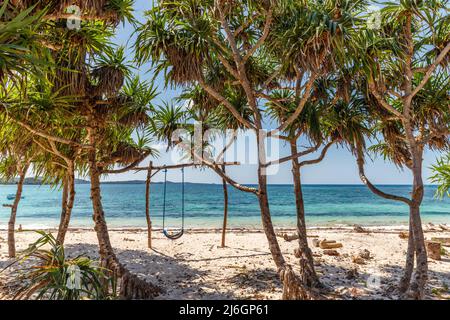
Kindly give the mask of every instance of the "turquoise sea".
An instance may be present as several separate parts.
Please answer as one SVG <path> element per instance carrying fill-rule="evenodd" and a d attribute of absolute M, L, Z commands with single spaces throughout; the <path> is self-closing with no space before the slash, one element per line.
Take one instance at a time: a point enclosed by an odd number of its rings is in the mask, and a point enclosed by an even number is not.
<path fill-rule="evenodd" d="M 307 220 L 309 226 L 328 225 L 349 225 L 357 223 L 363 225 L 407 225 L 407 208 L 404 204 L 382 199 L 374 195 L 364 185 L 305 185 L 304 192 Z M 110 227 L 145 227 L 145 184 L 103 184 L 102 191 L 104 210 Z M 220 227 L 222 222 L 223 208 L 222 184 L 187 184 L 185 199 L 186 205 L 185 224 L 187 228 Z M 34 186 L 28 185 L 24 187 L 24 198 L 21 202 L 16 222 L 25 228 L 54 227 L 58 225 L 60 212 L 60 190 L 53 190 L 48 186 Z M 244 193 L 229 187 L 229 227 L 261 227 L 258 203 L 254 195 Z M 272 215 L 275 225 L 279 227 L 295 226 L 295 206 L 292 185 L 269 185 L 269 192 Z M 426 186 L 426 194 L 422 208 L 423 222 L 450 223 L 450 199 L 439 200 L 434 198 L 435 186 Z M 91 218 L 92 212 L 89 194 L 89 185 L 76 185 L 77 193 L 71 226 L 88 227 L 93 225 Z M 180 222 L 178 218 L 181 211 L 181 184 L 172 183 L 168 185 L 167 206 L 169 225 L 177 226 Z M 151 214 L 153 218 L 154 227 L 160 227 L 162 220 L 163 184 L 152 184 L 151 203 Z M 397 194 L 408 195 L 411 186 L 391 185 L 379 186 L 385 191 Z M 0 204 L 8 203 L 7 195 L 15 192 L 15 186 L 0 185 Z M 10 212 L 9 208 L 0 207 L 0 229 L 6 228 Z"/>

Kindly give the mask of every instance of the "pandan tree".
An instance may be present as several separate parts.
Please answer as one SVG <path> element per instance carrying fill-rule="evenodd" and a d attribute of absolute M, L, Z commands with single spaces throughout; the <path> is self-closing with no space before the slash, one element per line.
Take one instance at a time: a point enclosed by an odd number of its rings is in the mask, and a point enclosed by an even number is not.
<path fill-rule="evenodd" d="M 31 136 L 20 129 L 16 124 L 11 122 L 5 111 L 5 101 L 16 95 L 24 96 L 23 88 L 27 85 L 25 80 L 30 73 L 37 77 L 43 76 L 41 72 L 49 62 L 46 53 L 46 48 L 42 49 L 42 39 L 38 32 L 44 11 L 33 11 L 31 7 L 19 11 L 10 1 L 3 1 L 0 7 L 0 104 L 1 134 L 0 151 L 2 155 L 1 160 L 1 175 L 7 179 L 15 179 L 18 175 L 17 189 L 13 203 L 5 206 L 11 207 L 11 214 L 8 226 L 8 252 L 10 257 L 16 257 L 14 230 L 18 207 L 21 199 L 24 181 L 33 157 L 34 148 Z"/>
<path fill-rule="evenodd" d="M 47 82 L 41 81 L 30 75 L 21 90 L 27 93 L 23 96 L 16 94 L 8 93 L 8 97 L 4 101 L 6 106 L 5 110 L 11 122 L 32 134 L 32 143 L 36 145 L 38 158 L 35 159 L 33 169 L 36 175 L 43 179 L 44 183 L 62 187 L 61 218 L 58 230 L 57 240 L 63 245 L 75 199 L 75 178 L 76 166 L 81 163 L 80 158 L 84 151 L 82 144 L 85 138 L 83 132 L 75 125 L 76 120 L 73 116 L 73 104 L 77 100 L 73 97 L 62 96 L 59 91 L 54 92 L 52 86 Z M 54 140 L 52 134 L 63 138 L 73 144 L 66 144 Z M 47 135 L 39 134 L 46 131 Z"/>
<path fill-rule="evenodd" d="M 57 1 L 51 2 L 44 18 L 47 22 L 45 31 L 52 46 L 49 46 L 56 65 L 54 72 L 47 75 L 53 91 L 65 96 L 77 97 L 68 109 L 71 115 L 61 121 L 70 124 L 81 132 L 80 142 L 65 136 L 64 127 L 57 122 L 48 127 L 36 127 L 25 119 L 17 119 L 16 123 L 36 136 L 48 140 L 41 146 L 46 149 L 52 141 L 57 144 L 57 149 L 62 150 L 62 145 L 78 147 L 82 149 L 84 163 L 80 167 L 85 168 L 91 183 L 91 197 L 94 211 L 93 215 L 102 265 L 120 279 L 121 296 L 128 298 L 151 298 L 159 294 L 159 288 L 131 274 L 119 261 L 113 250 L 110 240 L 101 198 L 100 180 L 102 175 L 123 172 L 132 168 L 152 153 L 145 145 L 146 138 L 132 139 L 137 130 L 144 128 L 149 119 L 148 115 L 149 103 L 141 104 L 143 97 L 153 99 L 155 90 L 150 90 L 151 94 L 141 92 L 144 86 L 138 86 L 139 92 L 125 84 L 125 80 L 130 74 L 130 66 L 126 63 L 124 48 L 114 48 L 108 39 L 113 36 L 115 28 L 121 21 L 132 20 L 132 1 L 124 0 L 117 1 L 75 2 Z M 81 21 L 77 27 L 73 27 L 72 12 L 68 12 L 66 5 L 78 4 Z M 30 3 L 20 0 L 16 5 L 27 7 Z"/>
<path fill-rule="evenodd" d="M 193 122 L 201 126 L 201 149 L 197 154 L 203 153 L 203 157 L 207 157 L 210 162 L 218 165 L 224 175 L 226 175 L 226 166 L 238 165 L 237 161 L 226 161 L 226 154 L 235 142 L 239 131 L 244 129 L 243 125 L 222 105 L 218 105 L 217 101 L 209 96 L 209 94 L 198 85 L 191 88 L 186 88 L 178 98 L 187 108 L 188 121 Z M 227 98 L 244 119 L 251 122 L 251 111 L 247 106 L 245 97 L 242 92 L 234 91 L 230 89 L 227 94 Z M 222 182 L 224 205 L 224 211 L 222 227 L 221 244 L 222 248 L 226 246 L 226 234 L 228 219 L 228 184 L 226 179 L 222 176 Z M 213 71 L 212 69 L 207 76 L 212 82 L 217 82 L 225 70 L 220 70 L 220 66 L 216 65 Z M 217 142 L 222 139 L 223 144 L 220 144 L 220 149 L 215 150 L 213 142 Z M 192 126 L 188 126 L 192 135 L 198 134 Z M 194 163 L 199 162 L 197 158 L 190 154 L 190 158 Z"/>
<path fill-rule="evenodd" d="M 0 140 L 0 149 L 1 153 L 0 168 L 0 174 L 5 180 L 14 182 L 18 176 L 16 192 L 12 203 L 3 206 L 12 208 L 8 225 L 8 254 L 10 258 L 16 257 L 15 234 L 15 226 L 18 208 L 20 202 L 23 196 L 22 195 L 24 182 L 34 156 L 35 147 L 33 146 L 32 135 L 28 132 L 24 131 L 19 127 L 13 123 L 3 114 L 0 117 L 1 121 Z"/>
<path fill-rule="evenodd" d="M 334 68 L 335 60 L 344 43 L 347 29 L 353 25 L 353 17 L 359 10 L 359 4 L 355 6 L 348 1 L 328 1 L 324 2 L 306 1 L 264 1 L 260 2 L 248 1 L 233 2 L 225 1 L 159 1 L 147 14 L 148 21 L 139 28 L 136 42 L 137 60 L 141 63 L 152 61 L 156 71 L 164 72 L 170 84 L 177 86 L 200 86 L 219 105 L 223 105 L 227 110 L 241 125 L 255 134 L 257 138 L 258 162 L 257 168 L 258 188 L 241 185 L 229 177 L 216 165 L 195 155 L 230 184 L 240 190 L 254 194 L 259 201 L 263 227 L 268 240 L 270 250 L 283 284 L 283 298 L 288 299 L 316 298 L 315 292 L 306 286 L 294 272 L 283 256 L 272 224 L 267 186 L 267 166 L 266 145 L 268 139 L 276 139 L 279 132 L 288 128 L 300 115 L 311 95 L 314 81 Z M 264 131 L 264 105 L 271 92 L 284 86 L 295 87 L 295 69 L 285 69 L 288 63 L 299 70 L 300 95 L 296 108 L 278 127 L 268 132 Z M 248 107 L 251 111 L 251 121 L 244 118 L 227 97 L 227 89 L 244 95 Z M 275 39 L 292 33 L 292 45 L 283 47 L 281 51 L 274 50 Z M 208 77 L 219 65 L 220 77 Z"/>
<path fill-rule="evenodd" d="M 291 159 L 297 219 L 297 229 L 299 248 L 296 252 L 296 257 L 300 259 L 300 264 L 302 280 L 308 287 L 316 287 L 320 286 L 319 279 L 315 271 L 312 252 L 308 245 L 306 234 L 307 234 L 305 216 L 305 210 L 301 179 L 301 168 L 307 165 L 318 163 L 323 159 L 334 141 L 327 141 L 323 133 L 324 129 L 321 123 L 321 114 L 325 111 L 324 104 L 307 102 L 304 107 L 298 118 L 278 136 L 290 147 L 290 153 L 287 157 L 280 159 L 283 161 Z M 273 120 L 282 123 L 296 110 L 298 98 L 300 97 L 288 90 L 282 90 L 273 92 L 268 102 L 270 115 Z M 314 159 L 301 161 L 301 158 L 309 155 L 319 150 L 323 143 L 324 145 L 318 157 Z M 304 147 L 299 152 L 298 145 L 302 139 L 310 142 L 311 146 Z M 268 165 L 272 165 L 279 162 L 269 162 Z"/>
<path fill-rule="evenodd" d="M 409 0 L 398 3 L 383 4 L 378 15 L 379 21 L 379 28 L 369 24 L 356 35 L 357 42 L 355 64 L 361 65 L 361 72 L 365 77 L 365 85 L 362 90 L 366 93 L 371 112 L 377 114 L 376 125 L 380 132 L 381 142 L 371 150 L 379 152 L 399 166 L 407 168 L 412 174 L 412 188 L 410 196 L 395 195 L 384 192 L 372 184 L 364 172 L 364 162 L 362 150 L 358 150 L 358 165 L 361 178 L 372 192 L 387 199 L 404 202 L 409 208 L 410 228 L 405 270 L 399 287 L 401 292 L 415 299 L 423 299 L 428 267 L 427 257 L 420 213 L 420 208 L 424 194 L 423 168 L 423 153 L 426 148 L 433 150 L 446 150 L 449 145 L 449 117 L 448 90 L 449 86 L 448 67 L 450 44 L 450 31 L 449 16 L 445 14 L 449 1 L 421 1 Z M 415 278 L 411 281 L 415 261 Z"/>

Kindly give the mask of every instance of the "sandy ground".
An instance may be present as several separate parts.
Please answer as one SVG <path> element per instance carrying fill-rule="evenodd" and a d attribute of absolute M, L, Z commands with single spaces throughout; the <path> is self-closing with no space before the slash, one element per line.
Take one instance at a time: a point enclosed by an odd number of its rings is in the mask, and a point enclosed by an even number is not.
<path fill-rule="evenodd" d="M 220 248 L 220 233 L 216 230 L 189 230 L 180 240 L 172 241 L 167 239 L 159 232 L 154 232 L 153 250 L 147 249 L 146 232 L 142 230 L 111 230 L 110 234 L 112 243 L 121 261 L 133 272 L 145 279 L 161 286 L 165 292 L 158 299 L 279 299 L 281 295 L 281 286 L 268 247 L 264 233 L 257 230 L 235 230 L 227 233 L 227 247 Z M 399 238 L 399 230 L 391 227 L 370 229 L 370 233 L 358 233 L 351 229 L 313 229 L 308 231 L 310 244 L 315 255 L 316 267 L 322 281 L 332 289 L 328 296 L 332 299 L 398 299 L 393 290 L 403 271 L 407 240 Z M 444 247 L 447 252 L 440 261 L 429 260 L 429 280 L 427 290 L 427 299 L 444 299 L 450 297 L 450 247 Z M 97 257 L 96 234 L 91 230 L 71 230 L 66 239 L 66 250 L 69 255 L 78 255 L 83 254 L 93 258 Z M 322 249 L 313 246 L 312 241 L 314 237 L 342 242 L 344 247 L 337 250 L 340 256 L 329 256 L 324 254 Z M 12 269 L 0 274 L 0 298 L 6 299 L 14 285 L 13 278 L 17 271 Z M 19 250 L 24 249 L 38 237 L 36 233 L 29 231 L 17 232 L 17 246 Z M 296 241 L 288 242 L 280 237 L 279 242 L 287 260 L 295 266 L 296 260 L 292 253 L 297 245 Z M 0 231 L 0 269 L 11 262 L 7 256 L 6 231 Z M 427 240 L 434 236 L 449 237 L 450 231 L 435 231 L 428 227 L 426 234 Z M 355 263 L 353 257 L 365 249 L 370 252 L 370 259 L 364 259 L 362 264 Z"/>

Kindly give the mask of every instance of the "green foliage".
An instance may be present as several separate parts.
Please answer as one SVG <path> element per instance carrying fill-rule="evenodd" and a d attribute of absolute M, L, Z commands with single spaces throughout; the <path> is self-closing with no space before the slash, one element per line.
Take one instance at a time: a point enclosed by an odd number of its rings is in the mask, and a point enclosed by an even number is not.
<path fill-rule="evenodd" d="M 430 182 L 438 184 L 438 188 L 436 192 L 436 196 L 441 198 L 445 195 L 450 196 L 450 154 L 448 154 L 439 159 L 437 159 L 437 163 L 431 167 L 434 173 L 430 178 Z"/>
<path fill-rule="evenodd" d="M 39 51 L 42 55 L 43 50 L 40 50 L 39 39 L 37 30 L 40 25 L 40 19 L 45 12 L 43 11 L 33 15 L 33 6 L 27 9 L 19 12 L 9 10 L 9 1 L 3 1 L 0 7 L 0 85 L 4 85 L 5 78 L 18 79 L 20 74 L 24 74 L 31 71 L 39 75 L 39 67 L 42 67 L 43 61 L 45 61 L 35 54 Z"/>
<path fill-rule="evenodd" d="M 149 127 L 150 133 L 154 136 L 159 140 L 167 143 L 168 147 L 172 146 L 174 142 L 172 140 L 176 131 L 185 127 L 184 123 L 186 118 L 186 113 L 181 106 L 176 106 L 169 104 L 165 103 L 154 111 L 154 116 L 152 121 L 152 125 Z"/>
<path fill-rule="evenodd" d="M 56 300 L 74 300 L 89 299 L 102 300 L 113 299 L 117 296 L 115 279 L 109 276 L 109 271 L 97 266 L 95 262 L 86 257 L 80 255 L 74 258 L 68 258 L 65 253 L 64 247 L 58 243 L 51 234 L 40 231 L 37 232 L 42 236 L 27 249 L 20 254 L 19 261 L 21 265 L 27 261 L 32 265 L 20 269 L 20 278 L 22 286 L 17 293 L 16 298 L 28 298 Z"/>

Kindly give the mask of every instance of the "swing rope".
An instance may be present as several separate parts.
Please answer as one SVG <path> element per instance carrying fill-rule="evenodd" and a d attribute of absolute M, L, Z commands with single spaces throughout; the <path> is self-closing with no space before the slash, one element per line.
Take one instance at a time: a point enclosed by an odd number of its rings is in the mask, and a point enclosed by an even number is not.
<path fill-rule="evenodd" d="M 174 233 L 170 233 L 165 227 L 166 205 L 167 181 L 167 169 L 164 169 L 165 177 L 164 185 L 163 202 L 163 233 L 168 239 L 175 240 L 180 238 L 184 233 L 184 226 L 185 204 L 185 195 L 184 168 L 181 168 L 182 174 L 182 205 L 181 220 L 182 218 L 181 228 L 178 232 Z"/>

